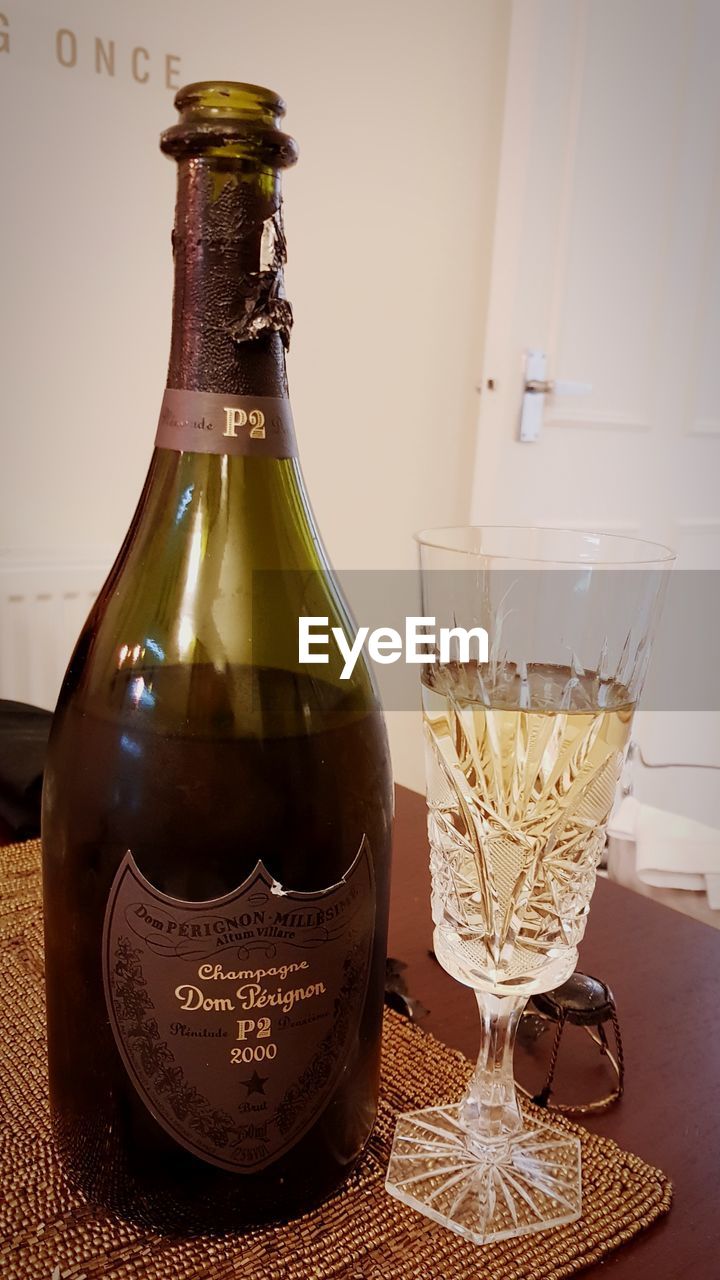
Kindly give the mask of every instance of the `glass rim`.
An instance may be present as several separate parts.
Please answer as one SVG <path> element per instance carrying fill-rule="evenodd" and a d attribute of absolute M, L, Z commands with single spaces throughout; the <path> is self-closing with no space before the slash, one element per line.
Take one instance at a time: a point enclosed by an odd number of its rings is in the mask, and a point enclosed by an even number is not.
<path fill-rule="evenodd" d="M 419 546 L 474 558 L 550 565 L 626 568 L 632 565 L 669 567 L 677 558 L 677 552 L 663 544 L 625 534 L 561 527 L 533 525 L 481 525 L 467 524 L 425 528 L 413 533 L 413 539 Z M 507 551 L 477 550 L 451 543 L 452 535 L 475 533 L 549 534 L 594 542 L 596 546 L 608 541 L 617 548 L 624 543 L 628 550 L 635 547 L 635 553 L 624 559 L 611 559 L 596 558 L 584 560 L 575 556 L 528 554 Z"/>

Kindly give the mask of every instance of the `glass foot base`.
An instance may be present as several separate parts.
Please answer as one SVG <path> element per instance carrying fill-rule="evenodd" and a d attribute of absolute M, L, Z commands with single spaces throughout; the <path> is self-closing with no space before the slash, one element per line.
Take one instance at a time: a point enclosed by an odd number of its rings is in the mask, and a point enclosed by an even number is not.
<path fill-rule="evenodd" d="M 581 1215 L 581 1159 L 579 1138 L 563 1135 L 544 1124 L 529 1124 L 509 1141 L 481 1147 L 460 1121 L 460 1106 L 452 1105 L 409 1113 L 398 1119 L 386 1180 L 386 1191 L 416 1210 L 474 1242 L 481 1244 L 576 1221 Z"/>

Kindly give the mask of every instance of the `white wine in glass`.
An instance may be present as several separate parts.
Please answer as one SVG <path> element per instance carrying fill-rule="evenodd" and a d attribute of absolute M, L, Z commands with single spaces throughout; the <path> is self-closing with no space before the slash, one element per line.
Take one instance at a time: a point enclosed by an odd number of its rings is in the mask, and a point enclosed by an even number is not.
<path fill-rule="evenodd" d="M 609 814 L 632 722 L 633 704 L 625 687 L 613 681 L 602 685 L 594 673 L 577 676 L 567 667 L 532 665 L 522 677 L 514 670 L 493 686 L 476 665 L 452 664 L 429 668 L 421 684 L 427 748 L 426 768 L 433 883 L 433 912 L 436 956 L 453 977 L 471 987 L 528 996 L 561 984 L 574 970 Z"/>

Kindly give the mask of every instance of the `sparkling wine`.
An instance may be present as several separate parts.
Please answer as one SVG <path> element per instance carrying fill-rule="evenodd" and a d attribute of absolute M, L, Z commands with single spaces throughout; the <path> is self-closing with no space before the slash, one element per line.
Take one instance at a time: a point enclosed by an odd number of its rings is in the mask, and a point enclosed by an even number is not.
<path fill-rule="evenodd" d="M 175 288 L 170 367 L 150 469 L 130 531 L 71 657 L 55 716 L 45 777 L 43 835 L 49 1059 L 53 1124 L 68 1171 L 91 1198 L 133 1217 L 173 1230 L 205 1230 L 292 1216 L 329 1194 L 354 1167 L 369 1137 L 377 1108 L 392 801 L 386 733 L 372 682 L 362 661 L 345 682 L 331 663 L 318 676 L 297 661 L 298 616 L 321 614 L 349 632 L 348 614 L 314 524 L 300 472 L 284 371 L 291 312 L 284 295 L 279 169 L 295 160 L 295 145 L 278 127 L 284 104 L 266 89 L 232 84 L 201 84 L 179 91 L 180 122 L 163 135 L 162 148 L 180 163 L 174 236 Z"/>
<path fill-rule="evenodd" d="M 454 664 L 428 669 L 423 682 L 436 955 L 456 979 L 476 988 L 499 993 L 527 995 L 555 987 L 573 971 L 594 885 L 598 860 L 630 730 L 633 707 L 626 690 L 616 682 L 603 682 L 593 673 L 576 674 L 569 668 L 536 664 L 524 671 Z"/>

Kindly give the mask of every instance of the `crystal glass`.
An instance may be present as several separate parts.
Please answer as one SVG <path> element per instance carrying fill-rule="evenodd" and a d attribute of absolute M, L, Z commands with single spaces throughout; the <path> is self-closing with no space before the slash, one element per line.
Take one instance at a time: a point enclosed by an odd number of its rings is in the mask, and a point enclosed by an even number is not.
<path fill-rule="evenodd" d="M 575 968 L 609 816 L 673 555 L 667 548 L 626 537 L 541 528 L 463 527 L 424 531 L 419 536 L 423 614 L 451 633 L 422 673 L 435 956 L 450 975 L 474 990 L 480 1014 L 480 1051 L 474 1075 L 462 1101 L 404 1115 L 398 1121 L 387 1177 L 388 1192 L 478 1244 L 577 1220 L 581 1212 L 580 1141 L 520 1112 L 512 1067 L 515 1033 L 528 996 L 560 986 Z M 481 630 L 463 646 L 459 628 Z M 487 635 L 487 654 L 481 651 L 482 629 Z"/>

